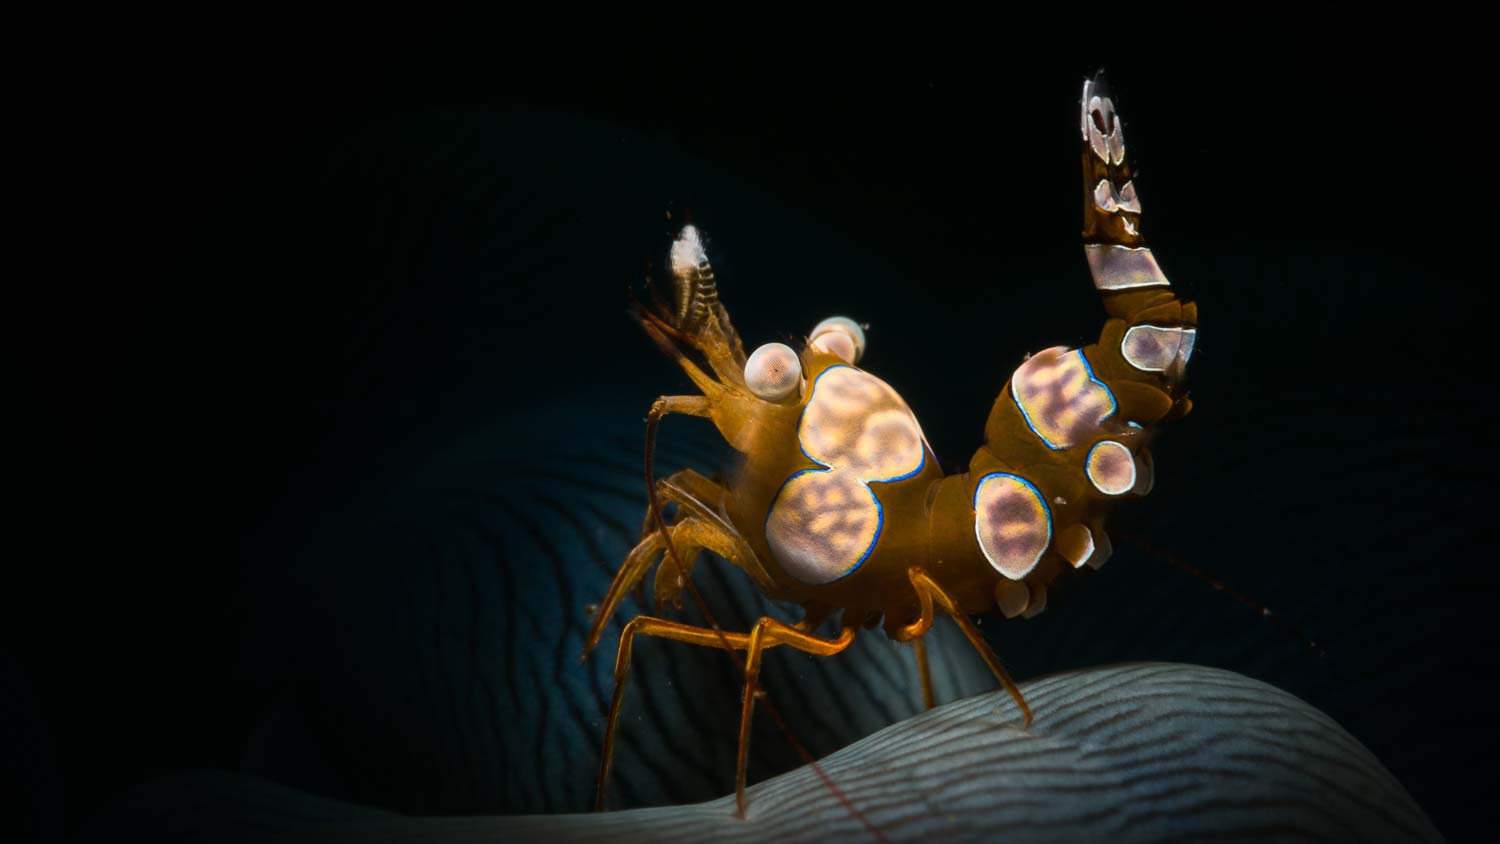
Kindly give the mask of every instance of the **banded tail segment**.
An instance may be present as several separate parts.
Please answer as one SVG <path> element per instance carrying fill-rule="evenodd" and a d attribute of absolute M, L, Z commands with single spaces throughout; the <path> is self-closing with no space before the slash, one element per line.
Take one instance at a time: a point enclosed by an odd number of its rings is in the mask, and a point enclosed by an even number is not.
<path fill-rule="evenodd" d="M 1123 137 L 1123 126 L 1102 72 L 1084 82 L 1080 106 L 1080 126 L 1084 183 L 1084 225 L 1082 234 L 1091 275 L 1111 318 L 1098 347 L 1104 358 L 1118 360 L 1123 366 L 1105 366 L 1117 377 L 1142 382 L 1166 393 L 1173 407 L 1182 399 L 1182 376 L 1196 339 L 1196 306 L 1180 302 L 1140 231 L 1142 208 Z M 1168 408 L 1152 401 L 1164 416 Z"/>
<path fill-rule="evenodd" d="M 993 597 L 1005 616 L 1036 614 L 1045 608 L 1047 583 L 1066 568 L 1099 567 L 1109 558 L 1112 546 L 1103 525 L 1116 500 L 1149 494 L 1154 484 L 1154 462 L 1149 449 L 1156 424 L 1183 416 L 1192 409 L 1184 384 L 1185 365 L 1195 343 L 1196 306 L 1178 301 L 1138 228 L 1142 209 L 1126 153 L 1121 122 L 1101 75 L 1084 82 L 1080 113 L 1085 202 L 1083 240 L 1095 285 L 1109 314 L 1097 342 L 1080 350 L 1057 346 L 1030 356 L 1014 373 L 994 405 L 985 429 L 986 442 L 970 462 L 975 532 L 982 554 L 1000 576 Z"/>
<path fill-rule="evenodd" d="M 1083 237 L 1092 254 L 1107 254 L 1110 248 L 1136 250 L 1145 248 L 1139 225 L 1142 209 L 1132 177 L 1132 169 L 1126 156 L 1122 125 L 1102 73 L 1084 82 L 1081 104 L 1081 129 L 1085 196 Z M 1118 289 L 1119 278 L 1101 278 L 1096 274 L 1096 281 L 1102 289 Z M 1166 278 L 1155 279 L 1154 285 L 1167 285 Z M 1143 278 L 1136 286 L 1147 286 Z"/>

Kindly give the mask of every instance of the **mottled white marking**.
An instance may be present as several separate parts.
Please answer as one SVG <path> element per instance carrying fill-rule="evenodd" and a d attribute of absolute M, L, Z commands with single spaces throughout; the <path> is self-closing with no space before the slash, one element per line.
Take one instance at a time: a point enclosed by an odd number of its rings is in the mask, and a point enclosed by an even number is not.
<path fill-rule="evenodd" d="M 847 366 L 833 366 L 819 375 L 798 428 L 799 440 L 808 456 L 826 466 L 849 471 L 864 481 L 889 480 L 917 471 L 924 462 L 924 437 L 914 414 L 892 387 L 869 373 Z"/>
<path fill-rule="evenodd" d="M 797 393 L 802 379 L 800 360 L 794 350 L 782 343 L 768 343 L 756 349 L 746 361 L 744 373 L 747 385 L 756 396 L 766 401 L 779 402 Z"/>
<path fill-rule="evenodd" d="M 1124 159 L 1124 147 L 1122 129 L 1111 98 L 1095 95 L 1093 80 L 1085 80 L 1081 100 L 1081 135 L 1096 155 L 1107 163 L 1120 164 Z"/>
<path fill-rule="evenodd" d="M 1053 347 L 1031 356 L 1015 371 L 1010 382 L 1011 394 L 1028 427 L 1051 449 L 1060 450 L 1092 438 L 1100 423 L 1115 411 L 1116 403 L 1108 388 L 1092 374 L 1091 369 L 1081 350 L 1069 350 L 1064 347 Z"/>
<path fill-rule="evenodd" d="M 1150 249 L 1143 247 L 1133 248 L 1109 244 L 1087 244 L 1084 249 L 1097 290 L 1118 290 L 1157 286 L 1170 286 L 1168 281 L 1158 266 Z"/>
<path fill-rule="evenodd" d="M 1109 97 L 1090 96 L 1083 123 L 1089 136 L 1089 146 L 1100 159 L 1107 163 L 1120 163 L 1125 161 L 1125 135 L 1121 131 L 1121 122 L 1115 112 L 1115 105 Z"/>
<path fill-rule="evenodd" d="M 788 479 L 773 502 L 766 523 L 766 539 L 783 570 L 799 581 L 818 585 L 840 579 L 858 568 L 873 550 L 883 525 L 881 505 L 870 483 L 897 481 L 917 474 L 925 464 L 926 443 L 915 417 L 894 389 L 876 377 L 852 367 L 839 365 L 824 370 L 815 380 L 798 428 L 799 444 L 806 455 L 826 468 L 803 471 Z"/>
<path fill-rule="evenodd" d="M 1117 165 L 1124 161 L 1124 146 L 1122 128 L 1110 97 L 1088 96 L 1086 110 L 1084 116 L 1084 127 L 1091 149 L 1097 157 L 1106 162 Z"/>
<path fill-rule="evenodd" d="M 1037 488 L 1026 479 L 1006 473 L 991 473 L 980 480 L 974 493 L 975 531 L 982 552 L 997 572 L 1013 580 L 1021 580 L 1035 567 L 1051 543 L 1052 535 L 1051 513 Z"/>
<path fill-rule="evenodd" d="M 1091 150 L 1100 159 L 1106 162 L 1110 161 L 1111 141 L 1114 127 L 1109 124 L 1112 113 L 1112 105 L 1108 98 L 1093 96 L 1088 100 L 1085 118 L 1085 126 Z"/>
<path fill-rule="evenodd" d="M 1110 179 L 1102 179 L 1095 187 L 1093 197 L 1095 205 L 1103 213 L 1113 213 L 1120 210 L 1139 214 L 1141 210 L 1140 204 L 1135 194 L 1133 182 L 1127 182 L 1124 187 L 1118 190 Z M 1135 231 L 1128 220 L 1124 220 L 1128 230 Z"/>
<path fill-rule="evenodd" d="M 1164 372 L 1171 368 L 1184 366 L 1191 354 L 1195 340 L 1196 331 L 1178 326 L 1137 325 L 1128 329 L 1121 342 L 1121 354 L 1130 365 L 1142 371 L 1155 372 Z"/>
<path fill-rule="evenodd" d="M 872 489 L 846 473 L 812 470 L 794 475 L 779 491 L 766 526 L 766 536 L 777 561 L 788 574 L 802 582 L 816 585 L 835 581 L 851 572 L 868 554 L 879 534 L 882 514 Z"/>
<path fill-rule="evenodd" d="M 1112 213 L 1117 210 L 1119 206 L 1116 200 L 1116 195 L 1113 184 L 1110 180 L 1104 179 L 1097 184 L 1094 191 L 1094 203 L 1099 210 L 1106 213 Z"/>
<path fill-rule="evenodd" d="M 1090 451 L 1086 460 L 1086 474 L 1095 488 L 1107 495 L 1120 495 L 1131 490 L 1136 485 L 1136 466 L 1134 457 L 1126 446 L 1114 441 L 1104 440 L 1096 444 Z"/>

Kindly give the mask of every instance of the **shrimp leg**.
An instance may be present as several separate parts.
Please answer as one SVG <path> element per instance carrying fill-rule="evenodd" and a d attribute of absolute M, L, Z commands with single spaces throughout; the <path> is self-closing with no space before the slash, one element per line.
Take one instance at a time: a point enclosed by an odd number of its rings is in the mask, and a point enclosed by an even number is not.
<path fill-rule="evenodd" d="M 742 705 L 736 775 L 736 802 L 738 814 L 743 819 L 745 811 L 744 795 L 751 722 L 755 704 L 763 648 L 784 644 L 809 654 L 831 656 L 844 650 L 854 639 L 856 627 L 846 625 L 836 639 L 823 639 L 769 617 L 762 617 L 749 634 L 745 672 L 745 684 Z"/>
<path fill-rule="evenodd" d="M 661 531 L 650 531 L 627 556 L 595 614 L 590 630 L 585 640 L 583 655 L 584 660 L 597 645 L 605 627 L 616 611 L 621 600 L 641 582 L 653 562 L 658 559 L 665 548 Z M 692 517 L 687 517 L 669 527 L 674 546 L 689 564 L 707 544 L 719 545 L 712 526 Z"/>
<path fill-rule="evenodd" d="M 656 486 L 662 502 L 678 504 L 679 513 L 691 516 L 708 526 L 701 534 L 701 546 L 727 560 L 748 574 L 762 592 L 771 591 L 774 583 L 753 549 L 736 528 L 721 515 L 723 503 L 730 493 L 724 487 L 691 469 L 684 469 L 660 481 Z M 695 559 L 693 555 L 682 555 L 682 571 L 664 565 L 658 568 L 653 590 L 655 607 L 659 608 L 669 601 L 681 608 L 680 594 L 686 580 L 691 577 Z M 642 535 L 653 528 L 650 514 Z"/>
<path fill-rule="evenodd" d="M 934 604 L 944 610 L 958 625 L 963 633 L 1022 711 L 1025 726 L 1031 725 L 1032 713 L 1018 687 L 1000 662 L 998 657 L 969 618 L 950 595 L 920 567 L 911 567 L 907 573 L 920 602 L 920 614 L 917 620 L 895 631 L 893 638 L 899 641 L 915 641 L 929 632 L 934 621 Z"/>
<path fill-rule="evenodd" d="M 925 641 L 923 637 L 916 637 L 912 642 L 925 709 L 932 709 L 935 703 L 928 656 Z"/>
<path fill-rule="evenodd" d="M 658 487 L 654 471 L 654 456 L 657 426 L 665 415 L 673 413 L 711 418 L 715 402 L 714 394 L 710 393 L 706 385 L 700 384 L 708 395 L 700 396 L 661 396 L 654 402 L 648 413 L 644 458 L 644 476 L 647 489 L 648 507 L 646 516 L 647 524 L 654 523 L 666 552 L 663 566 L 670 566 L 678 579 L 684 578 L 696 556 L 695 552 L 684 557 L 679 554 L 668 531 L 658 496 Z M 680 360 L 685 369 L 696 368 L 684 359 Z M 705 382 L 712 384 L 711 380 L 704 376 Z M 635 582 L 640 582 L 640 575 L 636 575 Z"/>
<path fill-rule="evenodd" d="M 784 644 L 809 653 L 831 655 L 843 650 L 854 639 L 854 628 L 845 628 L 838 639 L 821 639 L 769 618 L 761 618 L 750 635 L 694 626 L 646 616 L 638 616 L 627 625 L 621 634 L 615 669 L 615 687 L 609 712 L 600 768 L 596 784 L 595 811 L 602 811 L 604 806 L 604 790 L 612 760 L 625 682 L 628 676 L 634 636 L 649 635 L 706 647 L 728 647 L 738 650 L 748 650 L 745 702 L 742 712 L 739 766 L 737 777 L 737 804 L 743 816 L 743 791 L 749 719 L 754 695 L 754 681 L 758 675 L 761 652 L 764 648 Z"/>
<path fill-rule="evenodd" d="M 764 591 L 772 582 L 752 547 L 704 499 L 704 495 L 718 486 L 689 468 L 661 480 L 657 486 L 662 498 L 679 506 L 683 515 L 677 522 L 667 528 L 682 565 L 681 573 L 664 558 L 658 570 L 654 590 L 657 607 L 669 600 L 676 600 L 702 549 L 711 551 L 747 573 Z M 595 614 L 584 648 L 584 659 L 596 647 L 604 629 L 616 611 L 621 600 L 644 579 L 646 573 L 667 547 L 661 531 L 654 529 L 654 513 L 643 529 L 643 537 L 627 556 Z"/>

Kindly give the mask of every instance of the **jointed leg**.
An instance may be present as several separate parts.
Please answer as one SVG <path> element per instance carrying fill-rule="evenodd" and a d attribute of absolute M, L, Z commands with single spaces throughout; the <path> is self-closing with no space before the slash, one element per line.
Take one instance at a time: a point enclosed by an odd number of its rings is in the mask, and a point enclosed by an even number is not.
<path fill-rule="evenodd" d="M 1031 710 L 1017 686 L 1005 670 L 994 651 L 989 646 L 972 622 L 951 597 L 920 567 L 912 567 L 907 573 L 920 601 L 920 615 L 917 621 L 897 631 L 895 638 L 901 641 L 914 641 L 925 635 L 931 628 L 934 618 L 934 604 L 942 608 L 958 625 L 972 646 L 977 650 L 992 672 L 1015 701 L 1022 712 L 1025 725 L 1030 726 L 1032 719 Z"/>
<path fill-rule="evenodd" d="M 740 536 L 719 524 L 692 517 L 695 529 L 690 539 L 702 549 L 709 550 L 750 574 L 763 592 L 769 587 L 769 579 L 764 574 L 754 553 Z M 681 607 L 680 595 L 687 578 L 691 577 L 697 554 L 691 553 L 676 545 L 676 532 L 673 536 L 673 548 L 679 552 L 680 568 L 670 565 L 670 559 L 664 557 L 662 565 L 658 568 L 654 586 L 654 601 L 658 608 L 669 601 L 676 606 Z"/>
<path fill-rule="evenodd" d="M 676 503 L 679 516 L 691 517 L 705 525 L 698 538 L 702 547 L 726 559 L 751 577 L 762 591 L 770 591 L 773 583 L 754 550 L 737 530 L 720 515 L 720 506 L 729 493 L 722 486 L 691 469 L 683 469 L 658 483 L 659 503 Z M 680 607 L 680 592 L 686 580 L 691 577 L 696 555 L 681 553 L 682 570 L 665 565 L 659 567 L 653 590 L 655 606 L 660 607 L 669 601 Z M 642 534 L 654 530 L 654 518 L 648 513 L 648 523 Z M 672 539 L 675 547 L 677 540 L 674 532 Z"/>
<path fill-rule="evenodd" d="M 803 633 L 774 619 L 761 618 L 751 634 L 735 633 L 693 626 L 640 615 L 632 620 L 622 632 L 615 667 L 615 685 L 608 718 L 599 774 L 596 783 L 595 811 L 603 810 L 604 790 L 611 765 L 625 682 L 628 676 L 634 636 L 649 635 L 706 647 L 724 647 L 749 651 L 746 667 L 745 707 L 742 711 L 741 738 L 737 779 L 737 803 L 743 815 L 743 786 L 750 711 L 749 703 L 754 697 L 754 678 L 758 676 L 762 648 L 785 644 L 810 653 L 829 655 L 842 651 L 854 638 L 854 629 L 846 628 L 838 639 L 826 640 Z"/>
<path fill-rule="evenodd" d="M 657 551 L 665 548 L 673 576 L 670 581 L 680 580 L 676 573 L 689 569 L 698 549 L 685 549 L 680 557 L 662 515 L 654 469 L 654 453 L 657 424 L 668 412 L 710 418 L 714 400 L 708 396 L 661 396 L 654 402 L 648 413 L 644 461 L 644 474 L 647 486 L 648 506 L 642 531 L 643 539 L 633 550 L 616 576 L 596 616 L 584 648 L 584 659 L 597 643 L 602 631 L 624 594 L 638 586 L 642 587 L 641 598 L 645 599 L 643 579 Z M 717 391 L 711 380 L 704 377 L 699 386 Z M 691 375 L 698 370 L 684 358 L 680 361 Z"/>
<path fill-rule="evenodd" d="M 823 639 L 768 617 L 762 617 L 750 633 L 745 669 L 745 685 L 742 705 L 736 775 L 736 803 L 739 816 L 744 817 L 745 805 L 744 795 L 750 730 L 756 695 L 763 648 L 784 644 L 814 655 L 831 656 L 845 649 L 854 639 L 856 627 L 845 626 L 837 639 Z"/>
<path fill-rule="evenodd" d="M 615 685 L 609 712 L 596 787 L 595 811 L 603 811 L 605 786 L 611 765 L 625 683 L 629 670 L 634 637 L 639 634 L 656 636 L 708 647 L 718 647 L 722 645 L 721 635 L 736 649 L 745 647 L 749 638 L 746 634 L 722 632 L 639 615 L 627 625 L 621 633 L 614 675 Z"/>
<path fill-rule="evenodd" d="M 706 513 L 711 517 L 718 518 L 719 509 L 728 495 L 728 490 L 717 481 L 707 477 L 692 468 L 683 468 L 657 481 L 656 487 L 659 501 L 663 503 L 675 503 L 699 516 Z M 654 514 L 648 511 L 644 516 L 641 532 L 642 537 L 656 529 Z"/>
<path fill-rule="evenodd" d="M 657 606 L 677 598 L 685 580 L 689 576 L 700 551 L 705 549 L 719 555 L 746 572 L 764 589 L 769 586 L 769 579 L 753 550 L 737 532 L 700 502 L 687 498 L 670 483 L 689 469 L 663 480 L 661 487 L 665 498 L 678 504 L 685 514 L 674 524 L 667 528 L 682 565 L 681 572 L 661 556 L 666 547 L 660 531 L 649 525 L 640 542 L 626 557 L 595 614 L 584 648 L 585 657 L 597 644 L 605 627 L 626 595 L 642 583 L 653 562 L 662 558 L 654 589 Z M 712 482 L 698 476 L 704 484 Z"/>
<path fill-rule="evenodd" d="M 602 633 L 624 596 L 643 582 L 644 575 L 664 547 L 659 533 L 651 532 L 644 537 L 629 553 L 614 577 L 606 594 L 595 611 L 590 629 L 585 640 L 582 657 L 586 661 L 588 656 L 597 645 Z"/>
<path fill-rule="evenodd" d="M 928 656 L 925 642 L 925 638 L 919 637 L 912 640 L 917 666 L 922 694 L 925 708 L 930 710 L 935 705 Z"/>
<path fill-rule="evenodd" d="M 599 641 L 605 627 L 626 595 L 642 582 L 652 563 L 659 558 L 665 546 L 660 532 L 652 531 L 645 535 L 626 557 L 594 615 L 591 627 L 585 641 L 584 654 L 585 659 Z M 669 527 L 676 548 L 690 565 L 714 529 L 693 517 L 688 517 Z"/>
<path fill-rule="evenodd" d="M 671 540 L 658 498 L 654 469 L 654 454 L 657 426 L 664 415 L 675 413 L 711 418 L 714 392 L 701 396 L 661 396 L 654 402 L 648 413 L 644 460 L 644 472 L 648 498 L 647 519 L 653 520 L 667 553 L 663 565 L 670 565 L 673 572 L 679 575 L 687 568 Z"/>

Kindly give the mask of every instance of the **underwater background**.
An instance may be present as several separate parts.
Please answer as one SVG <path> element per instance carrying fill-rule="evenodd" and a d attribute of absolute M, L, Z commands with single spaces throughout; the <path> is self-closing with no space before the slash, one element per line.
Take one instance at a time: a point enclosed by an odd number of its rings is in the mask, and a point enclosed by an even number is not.
<path fill-rule="evenodd" d="M 93 21 L 28 100 L 27 243 L 47 257 L 44 273 L 18 278 L 10 313 L 15 547 L 3 600 L 4 777 L 26 840 L 95 835 L 131 787 L 200 768 L 237 770 L 320 795 L 411 814 L 555 813 L 589 808 L 615 636 L 584 666 L 577 661 L 588 614 L 640 528 L 643 418 L 652 398 L 687 386 L 623 312 L 685 219 L 704 230 L 724 300 L 747 343 L 790 341 L 835 312 L 870 323 L 867 367 L 903 393 L 946 469 L 962 470 L 999 388 L 1027 351 L 1091 342 L 1103 320 L 1081 253 L 1076 94 L 1086 73 L 1108 68 L 1144 201 L 1143 230 L 1176 288 L 1200 304 L 1201 335 L 1188 376 L 1196 409 L 1159 440 L 1155 491 L 1112 517 L 1115 558 L 1052 593 L 1041 617 L 981 625 L 1016 678 L 1141 659 L 1232 669 L 1292 692 L 1336 719 L 1385 763 L 1448 838 L 1467 841 L 1486 825 L 1494 754 L 1496 408 L 1488 293 L 1490 220 L 1478 161 L 1494 143 L 1477 129 L 1489 105 L 1463 68 L 1415 61 L 1415 46 L 1461 54 L 1466 40 L 1439 21 L 1392 25 L 1216 18 L 1089 25 L 1086 16 L 988 31 L 946 21 L 865 38 L 839 23 L 757 21 L 763 35 L 694 26 L 685 12 L 607 22 L 591 37 L 502 13 L 404 20 L 205 21 L 190 40 L 168 35 L 168 20 Z M 732 789 L 737 682 L 721 653 L 646 641 L 638 645 L 610 801 L 616 807 L 704 800 Z M 921 709 L 910 657 L 875 632 L 846 661 L 768 656 L 768 690 L 809 749 L 821 756 Z M 940 625 L 934 672 L 941 700 L 993 687 L 951 627 Z M 725 454 L 705 424 L 668 419 L 657 466 L 715 468 Z M 768 607 L 725 565 L 704 563 L 698 575 L 722 622 L 740 627 Z M 755 733 L 752 781 L 796 766 L 797 755 L 763 716 Z"/>

